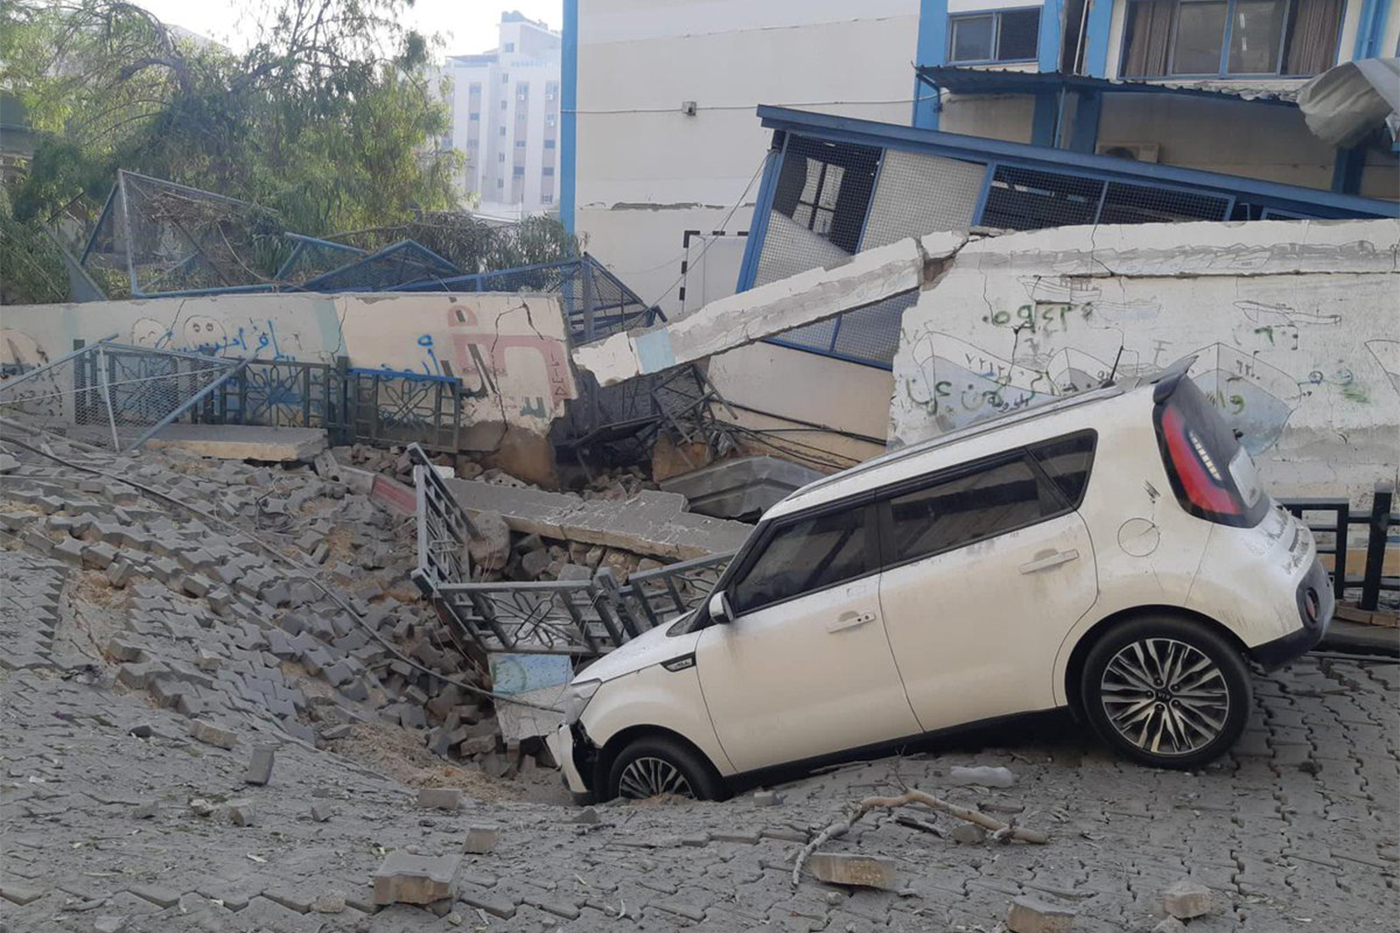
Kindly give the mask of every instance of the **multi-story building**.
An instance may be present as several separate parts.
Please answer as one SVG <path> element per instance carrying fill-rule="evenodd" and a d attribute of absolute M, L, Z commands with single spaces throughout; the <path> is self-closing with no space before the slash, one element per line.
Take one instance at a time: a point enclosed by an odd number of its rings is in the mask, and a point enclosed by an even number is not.
<path fill-rule="evenodd" d="M 743 288 L 819 265 L 832 265 L 877 240 L 935 229 L 939 224 L 1031 227 L 1173 218 L 1171 210 L 1110 211 L 1075 187 L 1036 187 L 1058 170 L 1099 179 L 1081 187 L 1104 191 L 1105 179 L 1131 175 L 1153 191 L 1211 190 L 1224 193 L 1200 202 L 1233 206 L 1212 219 L 1297 216 L 1275 206 L 1249 215 L 1247 199 L 1232 193 L 1231 178 L 1311 189 L 1318 195 L 1400 199 L 1397 156 L 1383 128 L 1342 150 L 1312 132 L 1295 97 L 1310 78 L 1346 61 L 1396 56 L 1400 31 L 1400 0 L 867 0 L 855 6 L 846 0 L 564 0 L 561 217 L 626 284 L 669 313 L 683 312 Z M 883 446 L 900 315 L 887 309 L 712 357 L 708 375 L 751 427 L 774 428 L 859 458 Z M 820 114 L 833 125 L 819 133 L 799 128 L 795 117 L 755 112 L 762 105 Z M 915 165 L 888 136 L 902 134 L 946 155 Z M 1002 202 L 1031 211 L 1035 198 L 1002 198 L 1008 192 L 1085 209 L 1007 216 Z M 1010 181 L 985 166 L 996 158 L 1039 167 L 1040 174 Z M 877 232 L 867 228 L 887 196 L 901 217 Z"/>
<path fill-rule="evenodd" d="M 481 54 L 448 56 L 442 71 L 451 80 L 450 101 L 452 117 L 450 144 L 466 156 L 458 187 L 464 197 L 475 197 L 478 211 L 484 215 L 514 218 L 557 209 L 561 99 L 560 84 L 561 39 L 558 33 L 513 11 L 501 16 L 498 49 Z"/>

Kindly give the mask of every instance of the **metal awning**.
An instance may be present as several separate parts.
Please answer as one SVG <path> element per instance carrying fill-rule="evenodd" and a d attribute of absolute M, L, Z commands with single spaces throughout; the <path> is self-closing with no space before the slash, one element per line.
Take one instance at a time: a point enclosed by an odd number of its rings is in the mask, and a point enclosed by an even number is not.
<path fill-rule="evenodd" d="M 1055 72 L 1034 72 L 954 66 L 921 66 L 916 69 L 919 80 L 928 86 L 962 94 L 1057 94 L 1062 91 L 1078 93 L 1150 93 L 1295 106 L 1298 86 L 1282 87 L 1277 83 L 1250 83 L 1237 80 L 1205 79 L 1185 81 L 1135 80 L 1101 78 Z"/>
<path fill-rule="evenodd" d="M 1354 146 L 1382 124 L 1389 125 L 1392 139 L 1396 139 L 1400 124 L 1400 58 L 1368 59 L 1344 63 L 1329 70 L 1309 81 L 1299 92 L 1298 103 L 1309 129 L 1319 138 L 1331 145 L 1341 148 Z"/>

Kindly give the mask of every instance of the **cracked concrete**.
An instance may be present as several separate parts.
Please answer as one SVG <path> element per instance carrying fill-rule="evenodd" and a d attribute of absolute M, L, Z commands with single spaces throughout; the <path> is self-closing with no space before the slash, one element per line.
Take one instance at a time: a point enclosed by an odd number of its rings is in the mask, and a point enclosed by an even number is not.
<path fill-rule="evenodd" d="M 936 233 L 920 238 L 911 238 L 866 251 L 831 269 L 815 269 L 715 301 L 664 325 L 620 333 L 571 351 L 576 365 L 592 373 L 603 386 L 711 356 L 804 325 L 816 323 L 928 285 L 968 239 L 963 233 Z"/>

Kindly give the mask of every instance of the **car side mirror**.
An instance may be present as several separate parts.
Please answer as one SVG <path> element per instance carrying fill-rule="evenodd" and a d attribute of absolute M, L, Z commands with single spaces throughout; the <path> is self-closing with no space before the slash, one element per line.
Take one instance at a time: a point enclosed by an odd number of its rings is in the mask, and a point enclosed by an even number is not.
<path fill-rule="evenodd" d="M 725 590 L 717 590 L 710 597 L 708 603 L 708 614 L 713 621 L 722 624 L 729 624 L 734 621 L 734 616 L 731 603 Z"/>

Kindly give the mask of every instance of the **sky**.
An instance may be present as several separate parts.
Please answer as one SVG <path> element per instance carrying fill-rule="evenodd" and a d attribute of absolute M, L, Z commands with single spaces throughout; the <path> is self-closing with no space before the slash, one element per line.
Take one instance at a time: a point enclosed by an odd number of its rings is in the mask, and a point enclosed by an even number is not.
<path fill-rule="evenodd" d="M 403 18 L 404 25 L 425 34 L 441 34 L 446 41 L 439 54 L 473 54 L 490 50 L 496 46 L 496 27 L 502 12 L 516 10 L 528 18 L 543 21 L 556 30 L 562 26 L 562 0 L 518 0 L 502 3 L 489 0 L 416 0 L 411 11 Z M 237 51 L 245 50 L 256 30 L 246 11 L 249 6 L 248 0 L 229 0 L 223 3 L 195 0 L 137 0 L 138 4 L 168 24 L 180 26 L 213 39 Z"/>

